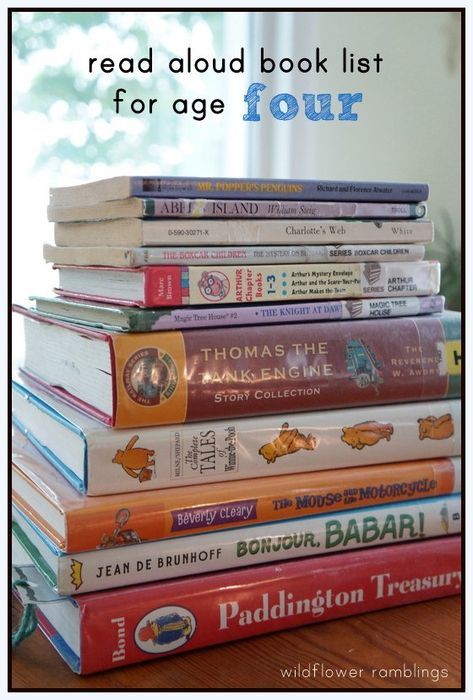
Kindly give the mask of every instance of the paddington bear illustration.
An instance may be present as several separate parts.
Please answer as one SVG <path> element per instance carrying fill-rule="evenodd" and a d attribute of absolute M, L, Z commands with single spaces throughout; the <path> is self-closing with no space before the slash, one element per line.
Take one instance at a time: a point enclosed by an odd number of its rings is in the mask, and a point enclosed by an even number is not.
<path fill-rule="evenodd" d="M 376 444 L 382 439 L 390 440 L 393 433 L 393 426 L 390 424 L 383 424 L 378 422 L 368 421 L 349 427 L 342 427 L 343 434 L 341 440 L 353 448 L 360 450 L 367 446 L 372 446 Z"/>
<path fill-rule="evenodd" d="M 450 438 L 454 433 L 454 426 L 451 414 L 445 414 L 438 418 L 432 416 L 418 419 L 419 429 L 419 440 L 427 439 L 440 440 Z"/>
<path fill-rule="evenodd" d="M 139 440 L 139 435 L 134 435 L 127 444 L 124 450 L 117 450 L 112 462 L 116 464 L 120 464 L 126 473 L 133 478 L 137 478 L 139 482 L 147 481 L 151 479 L 152 473 L 151 467 L 155 465 L 155 460 L 150 459 L 156 452 L 145 448 L 135 448 L 134 445 Z"/>
<path fill-rule="evenodd" d="M 282 426 L 279 434 L 277 438 L 271 442 L 264 445 L 260 448 L 258 454 L 262 456 L 268 463 L 274 463 L 276 459 L 296 452 L 302 449 L 307 450 L 314 450 L 317 445 L 317 439 L 311 434 L 305 436 L 296 428 L 289 430 L 289 425 L 286 421 Z"/>
<path fill-rule="evenodd" d="M 154 645 L 166 645 L 176 641 L 182 638 L 189 638 L 192 632 L 192 625 L 190 617 L 186 616 L 182 616 L 177 613 L 170 613 L 152 620 L 148 620 L 145 626 L 139 629 L 139 637 L 142 642 L 152 641 Z"/>

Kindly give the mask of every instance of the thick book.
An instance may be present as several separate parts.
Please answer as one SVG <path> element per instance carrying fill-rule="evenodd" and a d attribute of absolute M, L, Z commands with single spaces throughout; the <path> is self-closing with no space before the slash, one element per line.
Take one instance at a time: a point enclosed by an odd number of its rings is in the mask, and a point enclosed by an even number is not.
<path fill-rule="evenodd" d="M 379 505 L 221 530 L 154 541 L 141 541 L 138 533 L 131 529 L 122 529 L 124 535 L 120 543 L 77 553 L 66 553 L 57 548 L 52 538 L 28 516 L 26 504 L 13 504 L 13 534 L 26 550 L 49 583 L 60 595 L 68 595 L 78 592 L 83 593 L 187 576 L 303 557 L 311 557 L 354 549 L 364 549 L 381 545 L 416 541 L 461 533 L 461 496 L 456 494 Z M 125 512 L 117 518 L 116 530 L 120 533 L 121 519 L 126 524 Z M 191 589 L 193 579 L 188 580 Z"/>
<path fill-rule="evenodd" d="M 249 567 L 232 571 L 194 576 L 190 587 L 186 578 L 52 600 L 51 592 L 38 584 L 39 575 L 24 552 L 17 554 L 22 563 L 13 567 L 15 579 L 34 582 L 26 590 L 19 588 L 25 604 L 35 604 L 40 627 L 62 657 L 76 673 L 86 674 L 167 656 L 258 635 L 462 593 L 461 542 L 459 536 L 454 536 L 350 552 Z"/>
<path fill-rule="evenodd" d="M 445 298 L 440 295 L 418 297 L 378 297 L 367 299 L 333 300 L 324 302 L 284 303 L 270 302 L 261 305 L 256 303 L 240 305 L 196 306 L 184 308 L 154 308 L 150 309 L 61 297 L 30 297 L 34 302 L 34 310 L 41 314 L 67 322 L 77 323 L 113 331 L 142 332 L 191 328 L 204 328 L 246 325 L 257 325 L 311 321 L 362 319 L 372 319 L 438 313 L 444 312 Z"/>
<path fill-rule="evenodd" d="M 413 262 L 362 262 L 322 264 L 311 263 L 267 265 L 229 265 L 155 266 L 131 268 L 57 265 L 59 281 L 54 291 L 63 296 L 144 307 L 178 306 L 229 303 L 254 303 L 280 301 L 436 295 L 440 288 L 440 263 L 433 261 Z"/>
<path fill-rule="evenodd" d="M 47 209 L 48 220 L 54 222 L 95 221 L 124 218 L 158 218 L 175 219 L 184 218 L 201 219 L 212 218 L 255 219 L 260 218 L 279 219 L 342 219 L 346 218 L 359 219 L 417 219 L 426 215 L 427 209 L 425 203 L 365 202 L 310 201 L 242 200 L 190 199 L 183 198 L 169 199 L 143 199 L 132 197 L 127 199 L 88 205 L 59 206 L 49 205 Z"/>
<path fill-rule="evenodd" d="M 144 542 L 291 519 L 312 515 L 457 493 L 461 487 L 460 458 L 432 459 L 286 475 L 274 475 L 253 480 L 246 479 L 230 484 L 205 484 L 136 493 L 91 497 L 78 493 L 38 452 L 19 437 L 14 439 L 12 455 L 12 500 L 54 543 L 59 550 L 70 553 L 121 546 L 130 542 Z"/>
<path fill-rule="evenodd" d="M 370 245 L 312 245 L 296 246 L 227 246 L 145 247 L 129 248 L 125 247 L 101 246 L 55 246 L 47 244 L 43 245 L 43 254 L 45 261 L 60 265 L 135 267 L 154 265 L 186 265 L 190 263 L 195 265 L 210 264 L 225 265 L 248 264 L 317 263 L 354 261 L 391 262 L 419 261 L 424 259 L 425 248 L 421 245 L 378 244 L 374 242 Z"/>
<path fill-rule="evenodd" d="M 56 205 L 67 206 L 81 203 L 85 204 L 131 197 L 187 197 L 191 198 L 206 197 L 226 199 L 237 198 L 254 199 L 321 200 L 405 202 L 418 202 L 428 198 L 429 190 L 428 185 L 424 183 L 397 182 L 307 179 L 222 178 L 139 176 L 119 176 L 73 186 L 50 188 L 50 201 Z"/>
<path fill-rule="evenodd" d="M 261 245 L 368 244 L 392 243 L 398 245 L 433 242 L 434 234 L 433 222 L 427 219 L 358 221 L 354 220 L 270 219 L 173 219 L 116 218 L 112 220 L 54 223 L 54 238 L 57 246 L 121 246 L 138 247 L 142 246 L 233 245 Z"/>
<path fill-rule="evenodd" d="M 439 315 L 339 322 L 327 322 L 229 328 L 146 333 L 135 334 L 105 332 L 44 317 L 20 306 L 14 306 L 25 318 L 25 356 L 22 371 L 37 381 L 46 389 L 106 423 L 120 428 L 157 425 L 271 414 L 290 415 L 295 412 L 459 397 L 461 385 L 461 314 L 450 311 Z"/>
<path fill-rule="evenodd" d="M 419 402 L 293 414 L 286 416 L 264 416 L 192 423 L 192 424 L 117 430 L 110 428 L 46 393 L 15 380 L 13 384 L 12 411 L 14 424 L 76 489 L 94 496 L 98 495 L 222 482 L 330 469 L 335 470 L 394 462 L 451 457 L 461 454 L 461 400 Z"/>

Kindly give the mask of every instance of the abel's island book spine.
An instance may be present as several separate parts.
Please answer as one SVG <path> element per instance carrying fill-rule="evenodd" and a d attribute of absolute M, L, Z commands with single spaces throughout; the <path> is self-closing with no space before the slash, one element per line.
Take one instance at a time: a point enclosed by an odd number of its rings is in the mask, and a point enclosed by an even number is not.
<path fill-rule="evenodd" d="M 79 609 L 81 658 L 72 658 L 48 620 L 48 604 L 44 604 L 39 619 L 43 631 L 76 672 L 85 674 L 164 657 L 227 642 L 363 613 L 459 594 L 461 590 L 461 544 L 459 536 L 329 555 L 324 557 L 250 567 L 238 570 L 194 577 L 191 589 L 185 578 L 168 582 L 131 587 L 109 592 L 76 596 L 74 600 Z M 289 669 L 288 677 L 297 670 Z"/>
<path fill-rule="evenodd" d="M 70 554 L 59 553 L 50 560 L 56 580 L 56 589 L 61 596 L 180 577 L 302 557 L 311 557 L 335 552 L 457 534 L 461 531 L 461 496 L 457 494 L 312 516 L 156 541 L 130 544 Z M 20 531 L 19 540 L 25 537 L 34 545 L 35 538 L 43 549 L 48 546 L 45 538 L 30 520 L 14 509 Z"/>
<path fill-rule="evenodd" d="M 90 203 L 136 196 L 141 197 L 196 197 L 263 199 L 299 199 L 355 201 L 369 201 L 418 202 L 428 198 L 429 188 L 427 184 L 421 183 L 366 181 L 346 181 L 283 179 L 173 177 L 134 176 L 120 176 L 70 187 L 55 187 L 50 189 L 50 203 L 68 205 L 79 203 Z"/>
<path fill-rule="evenodd" d="M 265 200 L 193 199 L 182 198 L 168 199 L 144 199 L 132 198 L 128 200 L 121 200 L 90 205 L 68 207 L 49 205 L 47 211 L 49 221 L 58 222 L 103 220 L 131 216 L 147 219 L 160 218 L 175 219 L 184 218 L 201 219 L 210 218 L 231 218 L 244 219 L 248 218 L 319 219 L 417 219 L 426 215 L 427 207 L 425 203 L 350 202 L 288 201 Z"/>

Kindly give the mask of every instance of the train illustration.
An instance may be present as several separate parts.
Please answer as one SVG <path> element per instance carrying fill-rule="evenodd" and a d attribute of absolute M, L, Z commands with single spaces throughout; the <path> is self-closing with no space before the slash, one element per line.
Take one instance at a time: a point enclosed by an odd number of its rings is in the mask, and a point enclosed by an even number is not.
<path fill-rule="evenodd" d="M 377 359 L 373 351 L 367 343 L 360 339 L 353 339 L 348 341 L 345 347 L 345 361 L 346 367 L 356 385 L 360 388 L 365 388 L 373 385 L 376 391 L 378 387 L 383 381 L 381 370 L 383 366 L 381 362 Z"/>

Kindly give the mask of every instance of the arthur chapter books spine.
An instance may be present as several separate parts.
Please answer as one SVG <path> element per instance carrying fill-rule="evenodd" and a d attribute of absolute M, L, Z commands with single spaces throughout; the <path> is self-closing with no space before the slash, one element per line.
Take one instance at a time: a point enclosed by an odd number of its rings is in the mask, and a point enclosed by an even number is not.
<path fill-rule="evenodd" d="M 418 202 L 428 198 L 429 190 L 428 185 L 423 183 L 338 181 L 324 180 L 271 179 L 241 178 L 218 178 L 139 176 L 117 177 L 70 187 L 56 187 L 50 189 L 50 202 L 64 206 L 79 202 L 88 203 L 125 198 L 132 196 L 145 197 L 206 197 L 228 199 L 240 197 L 251 199 L 299 199 L 355 201 L 371 201 Z"/>
<path fill-rule="evenodd" d="M 242 527 L 162 540 L 141 542 L 138 533 L 129 533 L 128 541 L 132 543 L 69 554 L 60 552 L 23 513 L 14 507 L 14 534 L 56 591 L 62 595 L 109 589 L 117 587 L 266 563 L 351 550 L 457 534 L 461 531 L 461 503 L 460 494 L 388 504 Z"/>
<path fill-rule="evenodd" d="M 65 296 L 148 307 L 232 303 L 251 303 L 292 300 L 333 299 L 433 295 L 438 293 L 440 285 L 440 264 L 434 260 L 403 263 L 385 262 L 314 264 L 303 263 L 292 265 L 232 265 L 156 266 L 133 268 L 58 266 L 59 284 L 55 291 Z"/>
<path fill-rule="evenodd" d="M 63 601 L 38 602 L 38 616 L 42 630 L 76 673 L 86 674 L 143 661 L 150 661 L 208 646 L 352 615 L 458 594 L 462 589 L 460 537 L 456 536 L 342 553 L 246 568 L 194 577 L 190 587 L 187 579 L 133 586 L 103 593 L 82 594 Z M 77 612 L 75 634 L 59 633 L 50 621 L 52 613 L 58 607 Z M 27 579 L 29 566 L 16 571 L 17 576 Z M 33 600 L 38 599 L 37 588 L 27 591 Z"/>
<path fill-rule="evenodd" d="M 450 312 L 433 316 L 347 321 L 342 324 L 328 322 L 246 327 L 244 335 L 238 326 L 219 333 L 213 329 L 139 334 L 107 333 L 56 321 L 15 306 L 25 317 L 26 345 L 24 371 L 44 387 L 115 427 L 135 427 L 279 413 L 287 416 L 299 411 L 431 400 L 459 396 L 461 379 L 460 313 Z"/>

